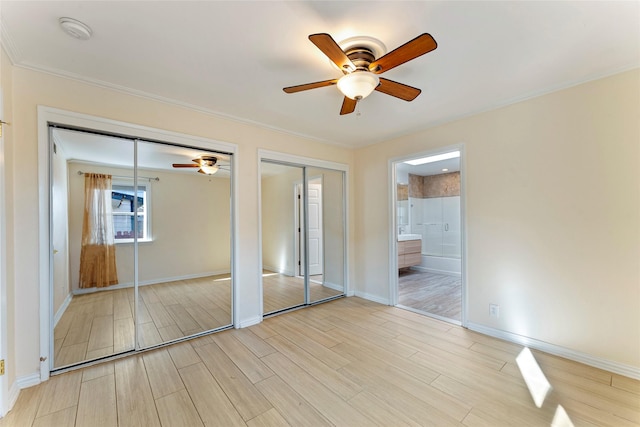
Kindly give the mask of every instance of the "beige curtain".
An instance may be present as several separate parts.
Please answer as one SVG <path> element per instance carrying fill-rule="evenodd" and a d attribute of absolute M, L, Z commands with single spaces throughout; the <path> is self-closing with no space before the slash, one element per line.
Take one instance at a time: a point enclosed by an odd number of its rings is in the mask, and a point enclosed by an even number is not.
<path fill-rule="evenodd" d="M 111 200 L 112 184 L 112 175 L 85 173 L 85 197 L 81 253 L 80 268 L 80 288 L 103 287 L 118 284 L 115 253 L 114 230 Z"/>

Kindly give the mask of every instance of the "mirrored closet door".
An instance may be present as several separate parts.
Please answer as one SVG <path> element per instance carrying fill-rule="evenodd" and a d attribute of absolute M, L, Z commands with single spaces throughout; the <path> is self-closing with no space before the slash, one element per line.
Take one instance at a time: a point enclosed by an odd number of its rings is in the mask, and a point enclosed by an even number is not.
<path fill-rule="evenodd" d="M 50 133 L 52 279 L 51 283 L 52 340 L 51 369 L 55 370 L 114 355 L 142 349 L 227 327 L 232 324 L 231 237 L 231 155 L 201 149 L 52 126 Z"/>
<path fill-rule="evenodd" d="M 263 314 L 267 315 L 341 296 L 345 294 L 345 210 L 344 171 L 310 167 L 267 160 L 261 160 L 261 197 L 263 285 Z"/>

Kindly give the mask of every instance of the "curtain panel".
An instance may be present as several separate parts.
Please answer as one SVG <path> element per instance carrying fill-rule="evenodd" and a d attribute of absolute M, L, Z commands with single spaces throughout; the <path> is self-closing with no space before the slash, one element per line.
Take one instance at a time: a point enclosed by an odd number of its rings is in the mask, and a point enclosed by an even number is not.
<path fill-rule="evenodd" d="M 118 283 L 115 252 L 114 229 L 111 199 L 112 187 L 112 175 L 85 173 L 85 196 L 81 252 L 80 269 L 80 288 L 105 287 Z"/>

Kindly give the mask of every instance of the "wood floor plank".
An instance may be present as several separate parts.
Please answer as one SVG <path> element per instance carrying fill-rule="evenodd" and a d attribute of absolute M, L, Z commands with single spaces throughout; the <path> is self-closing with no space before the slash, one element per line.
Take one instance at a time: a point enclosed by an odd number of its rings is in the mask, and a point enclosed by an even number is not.
<path fill-rule="evenodd" d="M 113 347 L 114 338 L 113 329 L 114 323 L 112 315 L 107 315 L 105 316 L 98 316 L 93 318 L 90 334 L 88 342 L 87 351 L 105 348 L 110 346 Z"/>
<path fill-rule="evenodd" d="M 78 402 L 76 424 L 80 426 L 85 426 L 105 427 L 118 426 L 118 412 L 116 406 L 116 402 L 115 379 L 113 375 L 107 375 L 88 381 L 82 383 Z M 95 404 L 100 401 L 100 404 Z"/>
<path fill-rule="evenodd" d="M 134 348 L 135 342 L 134 334 L 135 336 L 134 323 L 132 318 L 123 318 L 114 320 L 113 333 L 113 342 L 114 352 L 118 353 L 130 350 Z"/>
<path fill-rule="evenodd" d="M 504 395 L 498 399 L 487 393 L 479 393 L 472 378 L 469 382 L 460 381 L 453 379 L 445 375 L 441 375 L 431 385 L 461 401 L 467 402 L 475 408 L 492 415 L 501 421 L 496 425 L 512 423 L 516 425 L 540 425 L 549 424 L 552 418 L 548 406 L 543 413 L 536 407 L 529 395 L 519 396 Z"/>
<path fill-rule="evenodd" d="M 170 355 L 176 368 L 178 369 L 197 363 L 201 362 L 200 356 L 198 356 L 190 342 L 184 342 L 171 345 L 168 349 Z"/>
<path fill-rule="evenodd" d="M 196 351 L 208 369 L 213 375 L 244 420 L 249 420 L 273 407 L 257 389 L 254 385 L 218 345 L 214 343 L 208 345 L 197 347 Z"/>
<path fill-rule="evenodd" d="M 229 332 L 233 336 L 241 342 L 245 346 L 251 351 L 259 358 L 277 351 L 263 339 L 259 337 L 253 332 L 251 330 L 244 328 L 246 329 L 235 329 Z"/>
<path fill-rule="evenodd" d="M 341 375 L 335 370 L 329 367 L 293 343 L 280 336 L 276 336 L 267 340 L 279 353 L 284 355 L 315 378 L 322 382 L 325 386 L 339 395 L 344 399 L 347 400 L 362 391 L 362 387 Z"/>
<path fill-rule="evenodd" d="M 77 407 L 73 406 L 59 411 L 54 413 L 43 416 L 34 420 L 32 427 L 74 427 L 76 424 L 76 417 Z"/>
<path fill-rule="evenodd" d="M 114 362 L 106 362 L 95 365 L 87 367 L 82 370 L 82 380 L 83 382 L 95 379 L 103 376 L 110 375 L 114 375 L 115 370 L 115 366 Z"/>
<path fill-rule="evenodd" d="M 82 371 L 69 372 L 52 378 L 45 384 L 45 391 L 39 406 L 36 417 L 40 417 L 49 414 L 77 405 L 82 377 Z"/>
<path fill-rule="evenodd" d="M 290 425 L 295 426 L 307 427 L 324 426 L 331 426 L 332 424 L 324 417 L 299 394 L 286 383 L 279 376 L 273 376 L 256 384 L 256 386 L 275 408 L 280 412 Z"/>
<path fill-rule="evenodd" d="M 274 407 L 268 411 L 248 421 L 247 424 L 250 427 L 286 427 L 290 425 Z"/>
<path fill-rule="evenodd" d="M 242 418 L 215 379 L 207 369 L 203 363 L 198 363 L 183 368 L 179 370 L 182 379 L 202 421 L 208 426 L 237 426 L 244 427 L 246 425 Z"/>
<path fill-rule="evenodd" d="M 252 383 L 255 383 L 273 375 L 272 371 L 253 353 L 230 333 L 220 333 L 213 336 L 214 341 L 227 355 Z"/>
<path fill-rule="evenodd" d="M 409 374 L 413 377 L 426 383 L 430 383 L 440 374 L 438 371 L 419 364 L 407 358 L 399 357 L 394 353 L 383 348 L 383 346 L 373 345 L 368 340 L 363 340 L 358 337 L 353 337 L 348 344 L 346 342 L 334 347 L 334 351 L 346 358 L 350 358 L 354 364 L 365 359 L 370 365 L 385 369 L 390 365 L 397 369 L 405 372 Z M 390 349 L 393 348 L 393 343 L 385 346 Z"/>
<path fill-rule="evenodd" d="M 374 395 L 366 391 L 362 391 L 347 401 L 349 404 L 363 413 L 366 413 L 377 425 L 386 426 L 420 426 L 421 424 L 407 416 L 386 402 L 378 398 Z"/>
<path fill-rule="evenodd" d="M 116 397 L 119 427 L 132 426 L 160 426 L 155 404 L 143 361 L 141 356 L 137 355 L 119 360 L 115 363 Z"/>
<path fill-rule="evenodd" d="M 275 331 L 264 322 L 254 325 L 253 325 L 246 329 L 252 332 L 260 338 L 266 339 L 272 336 L 277 335 L 277 332 Z"/>
<path fill-rule="evenodd" d="M 360 372 L 360 377 L 369 386 L 374 386 L 381 383 L 403 390 L 410 395 L 415 396 L 423 402 L 452 420 L 461 421 L 471 408 L 471 406 L 442 392 L 429 384 L 435 378 L 428 378 L 429 382 L 421 381 L 414 373 L 401 370 L 394 366 L 395 361 L 391 360 L 384 362 L 373 357 L 364 356 L 362 349 L 349 344 L 343 343 L 336 347 L 336 351 L 346 351 L 353 355 L 358 354 L 362 356 L 357 363 L 353 363 L 347 367 L 352 372 Z"/>
<path fill-rule="evenodd" d="M 391 384 L 379 381 L 376 384 L 369 379 L 366 379 L 367 371 L 363 371 L 361 367 L 354 364 L 341 368 L 340 371 L 355 381 L 361 381 L 367 384 L 366 391 L 393 408 L 405 414 L 413 421 L 425 426 L 457 426 L 461 424 L 458 421 L 448 416 L 432 406 L 427 404 L 422 400 L 399 388 Z"/>
<path fill-rule="evenodd" d="M 317 342 L 313 339 L 314 335 L 312 334 L 307 335 L 294 330 L 283 324 L 274 324 L 272 322 L 268 325 L 280 335 L 292 341 L 322 362 L 335 369 L 337 369 L 349 363 L 350 361 Z"/>
<path fill-rule="evenodd" d="M 178 427 L 191 426 L 195 427 L 204 425 L 187 391 L 184 389 L 165 396 L 155 400 L 160 420 L 163 427 Z"/>
<path fill-rule="evenodd" d="M 612 379 L 611 386 L 625 391 L 640 395 L 640 380 L 634 379 L 615 374 L 613 374 Z"/>
<path fill-rule="evenodd" d="M 184 389 L 184 385 L 180 376 L 166 348 L 152 351 L 143 354 L 143 359 L 148 379 L 154 398 L 157 399 L 161 397 Z"/>
<path fill-rule="evenodd" d="M 36 417 L 41 400 L 48 390 L 45 383 L 40 385 L 31 387 L 21 390 L 20 394 L 13 408 L 5 417 L 0 419 L 0 427 L 27 426 L 31 426 Z"/>
<path fill-rule="evenodd" d="M 275 372 L 299 394 L 333 423 L 337 426 L 368 426 L 372 425 L 373 421 L 365 415 L 356 410 L 314 378 L 284 356 L 278 353 L 275 353 L 262 358 L 269 367 Z"/>

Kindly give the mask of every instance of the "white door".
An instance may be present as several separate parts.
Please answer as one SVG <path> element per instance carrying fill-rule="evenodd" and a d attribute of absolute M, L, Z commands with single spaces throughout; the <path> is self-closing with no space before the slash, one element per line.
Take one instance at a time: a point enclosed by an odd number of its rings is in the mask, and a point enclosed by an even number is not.
<path fill-rule="evenodd" d="M 322 208 L 322 184 L 319 180 L 309 182 L 308 187 L 308 246 L 309 274 L 310 276 L 323 274 L 323 251 Z"/>

